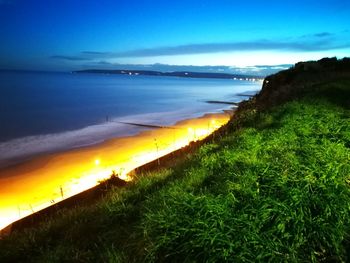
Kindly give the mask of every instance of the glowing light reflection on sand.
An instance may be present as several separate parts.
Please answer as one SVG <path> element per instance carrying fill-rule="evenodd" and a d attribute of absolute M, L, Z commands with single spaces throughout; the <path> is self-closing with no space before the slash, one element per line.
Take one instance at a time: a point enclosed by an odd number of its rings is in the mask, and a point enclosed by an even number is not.
<path fill-rule="evenodd" d="M 122 179 L 128 181 L 132 180 L 128 173 L 138 167 L 185 146 L 192 141 L 203 139 L 217 129 L 228 122 L 230 115 L 226 113 L 220 114 L 208 114 L 199 118 L 182 121 L 171 127 L 142 132 L 136 136 L 112 139 L 98 145 L 88 147 L 51 155 L 36 158 L 30 161 L 5 169 L 0 170 L 0 230 L 13 222 L 33 213 L 97 185 L 100 181 L 110 178 L 113 171 Z"/>

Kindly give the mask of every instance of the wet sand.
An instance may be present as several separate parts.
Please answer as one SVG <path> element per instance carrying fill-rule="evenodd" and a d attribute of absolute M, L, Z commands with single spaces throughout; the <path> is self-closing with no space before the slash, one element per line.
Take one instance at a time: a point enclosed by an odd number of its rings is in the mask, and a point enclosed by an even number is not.
<path fill-rule="evenodd" d="M 99 181 L 109 178 L 114 170 L 122 180 L 132 180 L 128 173 L 138 167 L 185 146 L 191 142 L 202 139 L 229 121 L 231 112 L 208 114 L 198 118 L 181 121 L 170 127 L 160 128 L 142 132 L 134 136 L 112 139 L 100 144 L 59 153 L 46 155 L 0 170 L 0 229 L 24 217 L 99 184 Z"/>

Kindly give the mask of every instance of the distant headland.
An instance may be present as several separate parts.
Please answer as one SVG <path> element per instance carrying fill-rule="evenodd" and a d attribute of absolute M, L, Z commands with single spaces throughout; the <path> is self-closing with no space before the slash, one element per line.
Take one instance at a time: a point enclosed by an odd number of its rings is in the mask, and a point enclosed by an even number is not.
<path fill-rule="evenodd" d="M 173 77 L 196 78 L 206 78 L 227 79 L 242 80 L 257 81 L 265 79 L 261 76 L 245 75 L 238 74 L 220 73 L 213 73 L 197 72 L 183 71 L 165 72 L 145 70 L 115 70 L 93 69 L 88 69 L 86 70 L 73 71 L 72 73 L 85 73 L 108 74 L 113 74 L 132 75 L 136 75 L 159 76 L 169 76 Z"/>

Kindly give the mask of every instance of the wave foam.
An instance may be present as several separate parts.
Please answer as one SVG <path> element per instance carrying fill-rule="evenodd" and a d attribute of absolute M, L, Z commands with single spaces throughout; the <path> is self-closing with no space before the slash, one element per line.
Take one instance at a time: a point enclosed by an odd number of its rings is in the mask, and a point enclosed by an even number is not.
<path fill-rule="evenodd" d="M 197 117 L 207 112 L 209 108 L 197 108 L 190 111 L 188 109 L 184 109 L 168 112 L 162 112 L 142 114 L 114 118 L 107 122 L 86 127 L 82 129 L 50 134 L 23 137 L 14 139 L 0 143 L 0 167 L 4 167 L 41 154 L 56 152 L 95 144 L 100 143 L 108 139 L 117 137 L 130 136 L 138 133 L 147 128 L 138 127 L 126 124 L 118 123 L 119 122 L 124 122 L 148 124 L 159 125 L 170 125 L 180 120 Z M 220 109 L 211 109 L 211 112 L 216 112 Z"/>

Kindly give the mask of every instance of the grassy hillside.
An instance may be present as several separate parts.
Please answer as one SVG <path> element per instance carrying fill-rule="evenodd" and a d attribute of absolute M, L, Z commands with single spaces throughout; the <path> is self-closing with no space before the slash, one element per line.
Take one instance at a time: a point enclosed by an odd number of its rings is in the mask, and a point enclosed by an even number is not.
<path fill-rule="evenodd" d="M 186 156 L 173 167 L 138 176 L 135 181 L 123 188 L 115 188 L 109 191 L 103 199 L 92 205 L 63 210 L 34 229 L 28 229 L 21 233 L 14 233 L 0 241 L 0 262 L 189 262 L 298 262 L 323 261 L 342 262 L 350 260 L 350 105 L 350 81 L 334 81 L 317 86 L 313 93 L 261 112 L 256 110 L 254 100 L 247 104 L 229 125 L 226 133 L 203 146 L 194 154 Z"/>

